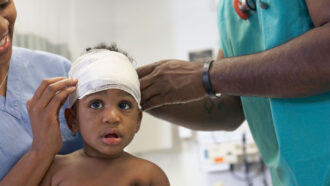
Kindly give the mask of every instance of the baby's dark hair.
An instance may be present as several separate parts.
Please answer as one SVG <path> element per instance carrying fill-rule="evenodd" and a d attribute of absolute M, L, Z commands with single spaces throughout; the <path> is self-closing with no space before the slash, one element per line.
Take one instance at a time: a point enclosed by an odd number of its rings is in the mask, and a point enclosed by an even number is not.
<path fill-rule="evenodd" d="M 128 57 L 129 61 L 133 63 L 134 59 L 127 54 L 128 53 L 118 48 L 116 43 L 112 43 L 111 45 L 106 45 L 105 43 L 101 43 L 96 46 L 92 48 L 91 47 L 87 48 L 86 47 L 86 52 L 87 52 L 93 49 L 106 49 L 112 51 L 121 53 L 127 57 Z"/>

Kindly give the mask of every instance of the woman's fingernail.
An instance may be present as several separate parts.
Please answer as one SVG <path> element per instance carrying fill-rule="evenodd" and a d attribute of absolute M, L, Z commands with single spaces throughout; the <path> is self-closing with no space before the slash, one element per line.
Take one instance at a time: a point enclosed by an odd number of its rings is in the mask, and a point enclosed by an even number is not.
<path fill-rule="evenodd" d="M 68 88 L 69 91 L 73 91 L 76 90 L 76 87 L 74 86 Z"/>

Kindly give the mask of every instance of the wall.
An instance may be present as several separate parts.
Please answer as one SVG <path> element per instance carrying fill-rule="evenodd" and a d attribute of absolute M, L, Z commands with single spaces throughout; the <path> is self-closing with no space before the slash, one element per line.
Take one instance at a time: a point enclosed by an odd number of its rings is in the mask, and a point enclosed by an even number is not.
<path fill-rule="evenodd" d="M 67 4 L 67 0 L 59 0 L 55 1 L 51 0 L 28 0 L 30 1 L 22 0 L 15 0 L 14 2 L 16 6 L 17 12 L 17 19 L 15 25 L 15 32 L 24 33 L 28 33 L 35 34 L 41 37 L 44 37 L 48 39 L 52 42 L 57 43 L 68 42 L 70 35 L 70 31 L 67 27 L 70 25 L 71 11 L 71 5 L 64 6 L 62 5 Z"/>
<path fill-rule="evenodd" d="M 71 34 L 70 37 L 72 52 L 73 59 L 76 59 L 80 54 L 84 52 L 87 47 L 92 47 L 101 42 L 110 43 L 115 41 L 116 35 L 115 25 L 113 23 L 115 19 L 116 14 L 115 9 L 115 2 L 107 0 L 99 0 L 95 1 L 91 0 L 81 0 L 77 1 L 73 0 L 67 1 L 71 8 L 69 32 Z"/>

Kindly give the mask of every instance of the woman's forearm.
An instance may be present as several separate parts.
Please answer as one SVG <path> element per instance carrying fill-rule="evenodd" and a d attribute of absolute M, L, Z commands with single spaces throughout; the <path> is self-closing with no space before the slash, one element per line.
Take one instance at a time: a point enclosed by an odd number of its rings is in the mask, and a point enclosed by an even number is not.
<path fill-rule="evenodd" d="M 53 161 L 54 156 L 45 154 L 42 152 L 30 149 L 16 164 L 5 177 L 1 180 L 0 185 L 1 186 L 35 186 L 39 185 L 40 182 Z"/>

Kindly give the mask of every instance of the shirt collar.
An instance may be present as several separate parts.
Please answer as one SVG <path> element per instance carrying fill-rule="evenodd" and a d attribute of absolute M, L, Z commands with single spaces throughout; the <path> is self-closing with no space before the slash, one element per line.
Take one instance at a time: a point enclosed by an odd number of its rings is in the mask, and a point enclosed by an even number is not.
<path fill-rule="evenodd" d="M 20 58 L 15 55 L 15 51 L 13 48 L 13 53 L 10 62 L 8 75 L 7 86 L 6 99 L 5 104 L 5 108 L 9 114 L 10 114 L 18 119 L 20 118 L 21 111 L 20 110 L 20 106 L 23 99 L 22 95 L 22 91 L 24 91 L 24 83 L 23 79 L 24 75 L 24 65 L 25 64 L 18 62 L 24 59 L 18 59 Z"/>

